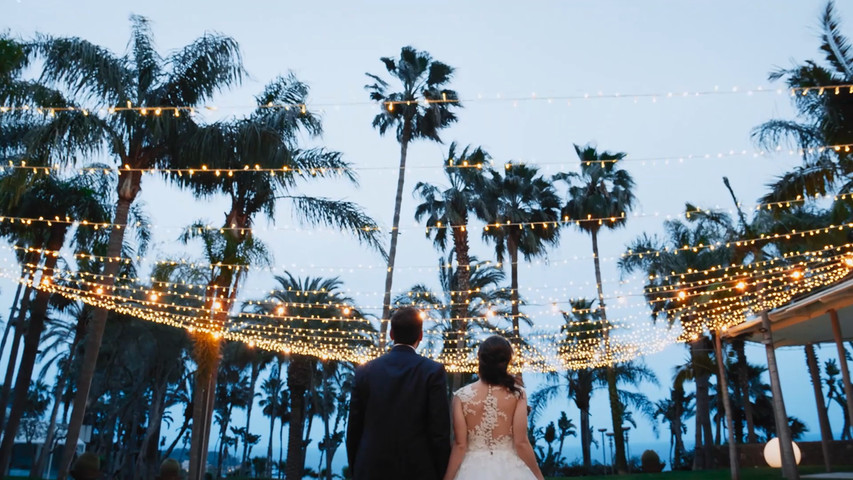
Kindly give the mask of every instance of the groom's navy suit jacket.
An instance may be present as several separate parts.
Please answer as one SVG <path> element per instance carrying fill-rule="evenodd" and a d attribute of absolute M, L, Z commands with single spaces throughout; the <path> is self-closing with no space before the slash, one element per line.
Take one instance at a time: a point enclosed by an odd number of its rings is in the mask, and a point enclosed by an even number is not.
<path fill-rule="evenodd" d="M 382 356 L 363 365 L 356 370 L 352 393 L 346 443 L 349 463 L 354 480 L 383 480 L 387 479 L 440 480 L 445 473 L 450 453 L 450 416 L 447 395 L 447 379 L 443 365 L 419 355 L 410 346 L 398 345 Z"/>

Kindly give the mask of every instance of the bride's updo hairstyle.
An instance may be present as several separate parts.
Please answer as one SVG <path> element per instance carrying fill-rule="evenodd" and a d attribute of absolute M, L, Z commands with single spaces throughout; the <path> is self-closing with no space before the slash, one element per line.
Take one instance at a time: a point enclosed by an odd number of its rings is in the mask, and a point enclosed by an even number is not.
<path fill-rule="evenodd" d="M 478 350 L 479 368 L 478 374 L 480 379 L 487 384 L 503 386 L 508 389 L 513 393 L 518 393 L 519 391 L 514 377 L 508 373 L 508 367 L 513 355 L 513 351 L 509 342 L 504 338 L 500 336 L 491 336 L 482 342 Z"/>

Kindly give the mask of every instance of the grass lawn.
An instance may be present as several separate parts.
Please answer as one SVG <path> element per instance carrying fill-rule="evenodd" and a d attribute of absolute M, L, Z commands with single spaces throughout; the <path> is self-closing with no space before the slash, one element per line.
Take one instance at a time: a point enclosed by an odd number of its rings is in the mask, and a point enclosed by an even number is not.
<path fill-rule="evenodd" d="M 653 474 L 635 474 L 616 477 L 611 475 L 603 476 L 573 477 L 549 477 L 553 480 L 579 478 L 586 480 L 612 480 L 616 479 L 623 480 L 706 480 L 725 480 L 730 478 L 730 473 L 728 469 L 717 469 L 719 470 L 700 471 L 694 472 L 690 471 L 668 472 Z M 741 480 L 776 480 L 782 478 L 781 469 L 761 468 L 743 468 L 741 472 Z M 801 475 L 824 472 L 823 467 L 805 466 L 798 469 Z M 853 465 L 834 466 L 832 471 L 853 471 Z"/>

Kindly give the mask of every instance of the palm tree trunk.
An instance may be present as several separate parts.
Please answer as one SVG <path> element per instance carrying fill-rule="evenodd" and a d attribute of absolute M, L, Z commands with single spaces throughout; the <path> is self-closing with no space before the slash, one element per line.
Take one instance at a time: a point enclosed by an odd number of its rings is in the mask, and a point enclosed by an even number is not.
<path fill-rule="evenodd" d="M 38 349 L 47 313 L 48 301 L 52 293 L 46 289 L 42 289 L 37 292 L 30 317 L 24 342 L 24 348 L 15 383 L 13 402 L 5 427 L 3 439 L 0 445 L 0 475 L 8 472 L 15 439 L 20 422 L 27 405 L 29 387 L 38 354 Z M 65 223 L 57 223 L 51 228 L 47 248 L 52 254 L 48 254 L 45 259 L 44 268 L 40 282 L 51 278 L 59 256 L 58 252 L 62 247 L 69 224 Z"/>
<path fill-rule="evenodd" d="M 412 132 L 412 119 L 407 117 L 404 121 L 403 131 L 401 138 L 400 162 L 396 192 L 395 197 L 395 205 L 392 220 L 391 240 L 389 246 L 384 295 L 383 300 L 383 310 L 380 328 L 380 351 L 384 351 L 391 309 L 391 290 L 392 288 L 399 231 L 399 224 L 404 186 L 408 144 L 411 138 Z"/>
<path fill-rule="evenodd" d="M 191 433 L 190 460 L 188 480 L 202 480 L 206 471 L 210 433 L 210 419 L 213 409 L 213 399 L 216 382 L 216 373 L 220 359 L 220 341 L 208 333 L 200 333 L 193 336 L 194 343 L 193 356 L 197 364 L 197 368 L 193 396 L 193 427 Z"/>
<path fill-rule="evenodd" d="M 285 424 L 284 418 L 280 420 L 279 437 L 279 457 L 277 471 L 277 475 L 279 479 L 281 479 L 283 470 L 282 466 L 283 464 L 283 447 L 284 443 L 283 438 L 284 440 L 283 432 Z"/>
<path fill-rule="evenodd" d="M 618 395 L 616 373 L 612 361 L 612 355 L 610 344 L 609 332 L 606 328 L 603 332 L 605 347 L 605 355 L 609 362 L 606 368 L 606 376 L 611 414 L 611 418 L 614 436 L 613 436 L 615 452 L 615 466 L 618 473 L 623 474 L 627 473 L 627 463 L 622 426 L 624 405 L 622 405 Z M 606 314 L 606 305 L 604 300 L 603 285 L 601 277 L 600 258 L 596 230 L 591 230 L 591 236 L 598 297 L 602 326 L 608 325 Z"/>
<path fill-rule="evenodd" d="M 462 225 L 449 225 L 452 231 L 457 262 L 457 292 L 451 292 L 451 310 L 452 314 L 451 325 L 454 325 L 456 349 L 459 354 L 465 351 L 466 344 L 466 334 L 470 321 L 469 317 L 470 279 L 470 265 L 469 248 L 467 232 L 467 225 L 463 223 Z M 464 372 L 452 373 L 450 394 L 462 387 Z"/>
<path fill-rule="evenodd" d="M 733 418 L 733 409 L 729 397 L 728 384 L 725 372 L 725 368 L 722 356 L 722 350 L 719 332 L 714 335 L 715 341 L 715 355 L 717 360 L 718 372 L 718 396 L 722 396 L 722 401 L 725 413 L 727 430 L 730 470 L 731 480 L 740 480 L 739 461 L 736 442 L 734 437 Z"/>
<path fill-rule="evenodd" d="M 580 410 L 580 418 L 581 440 L 583 464 L 585 471 L 589 472 L 591 466 L 591 451 L 592 433 L 590 430 L 590 413 L 588 408 Z"/>
<path fill-rule="evenodd" d="M 823 459 L 826 472 L 831 472 L 830 442 L 832 441 L 831 425 L 828 418 L 825 404 L 822 393 L 822 384 L 818 365 L 818 361 L 815 353 L 813 344 L 808 344 L 804 346 L 806 356 L 807 364 L 814 392 L 819 423 Z"/>
<path fill-rule="evenodd" d="M 288 376 L 287 381 L 291 402 L 291 417 L 289 425 L 285 478 L 287 480 L 299 480 L 303 479 L 304 463 L 303 430 L 305 426 L 306 407 L 305 402 L 306 393 L 310 385 L 311 367 L 311 360 L 304 356 L 294 354 L 288 367 Z"/>
<path fill-rule="evenodd" d="M 175 439 L 163 453 L 162 458 L 169 458 L 174 449 L 189 428 L 190 420 L 188 416 L 184 421 L 184 422 L 180 429 L 178 434 Z"/>
<path fill-rule="evenodd" d="M 45 478 L 48 473 L 44 470 L 48 467 L 47 462 L 52 454 L 54 440 L 59 409 L 67 383 L 68 377 L 67 373 L 73 364 L 75 351 L 84 332 L 83 332 L 79 325 L 75 329 L 75 334 L 70 346 L 68 355 L 65 361 L 65 373 L 63 374 L 61 369 L 55 390 L 54 401 L 44 444 L 40 454 L 30 473 L 30 478 Z"/>
<path fill-rule="evenodd" d="M 83 357 L 77 381 L 77 389 L 73 402 L 73 407 L 66 437 L 66 445 L 76 445 L 78 440 L 86 411 L 88 399 L 106 324 L 108 312 L 106 308 L 99 307 L 95 309 L 93 316 L 89 323 Z M 118 197 L 113 223 L 115 227 L 111 230 L 106 254 L 107 260 L 100 280 L 106 293 L 110 294 L 121 265 L 120 259 L 130 206 L 140 190 L 141 171 L 133 171 L 119 170 Z M 57 480 L 65 480 L 75 454 L 75 448 L 65 448 L 59 466 Z"/>
<path fill-rule="evenodd" d="M 67 378 L 67 374 L 59 373 L 54 392 L 54 397 L 44 442 L 37 459 L 30 472 L 29 477 L 33 479 L 46 478 L 48 473 L 45 470 L 47 466 L 47 461 L 51 454 L 55 437 L 57 420 L 63 392 Z M 68 363 L 71 364 L 70 357 Z"/>
<path fill-rule="evenodd" d="M 674 407 L 673 418 L 671 419 L 674 444 L 673 458 L 671 465 L 673 470 L 683 467 L 682 462 L 684 456 L 685 448 L 683 438 L 683 418 L 685 405 L 681 403 L 684 396 L 683 383 L 677 382 L 673 389 L 672 398 Z"/>
<path fill-rule="evenodd" d="M 737 340 L 732 342 L 737 354 L 738 381 L 743 405 L 744 415 L 747 427 L 747 443 L 757 443 L 758 439 L 755 430 L 753 411 L 753 407 L 750 398 L 748 371 L 748 365 L 745 352 L 745 344 L 743 340 Z"/>
<path fill-rule="evenodd" d="M 152 392 L 151 404 L 148 410 L 148 424 L 141 444 L 139 453 L 136 460 L 136 466 L 134 470 L 134 479 L 146 479 L 153 478 L 155 473 L 154 467 L 158 462 L 158 444 L 165 398 L 167 383 L 164 382 L 155 386 Z"/>
<path fill-rule="evenodd" d="M 29 309 L 33 286 L 28 285 L 25 289 L 17 317 L 14 321 L 15 331 L 13 337 L 10 353 L 2 389 L 0 389 L 0 405 L 5 406 L 9 404 L 9 397 L 11 393 L 11 388 L 14 381 L 14 375 L 17 369 L 18 363 L 18 354 L 21 342 L 26 329 L 25 324 L 26 315 Z M 0 408 L 0 426 L 4 425 L 6 420 L 6 408 Z"/>
<path fill-rule="evenodd" d="M 250 392 L 249 401 L 247 407 L 247 412 L 245 430 L 246 435 L 245 440 L 248 440 L 251 418 L 255 395 L 255 390 L 258 377 L 260 373 L 259 366 L 256 357 L 251 363 Z M 249 454 L 249 441 L 244 441 L 241 469 L 247 475 L 251 473 L 250 465 L 247 462 L 247 457 Z M 247 468 L 249 470 L 243 470 Z"/>
<path fill-rule="evenodd" d="M 511 319 L 513 330 L 513 342 L 517 345 L 521 345 L 521 340 L 519 327 L 520 309 L 520 301 L 518 277 L 518 245 L 515 237 L 511 231 L 507 236 L 507 249 L 510 255 L 511 287 Z"/>
<path fill-rule="evenodd" d="M 692 363 L 696 388 L 695 440 L 693 470 L 702 470 L 711 468 L 711 459 L 707 458 L 707 445 L 712 442 L 712 438 L 706 430 L 706 426 L 710 427 L 710 421 L 709 374 L 702 369 L 700 359 L 705 342 L 705 336 L 690 344 Z"/>
<path fill-rule="evenodd" d="M 266 478 L 271 478 L 272 473 L 273 451 L 273 439 L 275 423 L 276 413 L 274 409 L 270 413 L 270 426 L 268 438 L 267 458 L 267 462 L 265 474 Z"/>
<path fill-rule="evenodd" d="M 26 272 L 28 263 L 26 260 L 22 265 L 20 279 L 21 281 L 18 282 L 9 315 L 7 319 L 6 325 L 2 339 L 0 342 L 0 358 L 2 358 L 10 331 L 15 322 L 14 321 L 15 313 L 23 286 L 28 276 Z"/>

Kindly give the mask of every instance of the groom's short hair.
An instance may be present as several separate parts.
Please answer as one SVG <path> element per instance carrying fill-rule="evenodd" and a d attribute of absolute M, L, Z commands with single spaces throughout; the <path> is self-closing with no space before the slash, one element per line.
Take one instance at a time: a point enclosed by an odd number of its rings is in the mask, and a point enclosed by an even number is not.
<path fill-rule="evenodd" d="M 396 344 L 414 345 L 420 339 L 422 332 L 423 321 L 419 310 L 413 307 L 403 307 L 396 310 L 391 317 L 390 322 L 392 335 Z"/>

